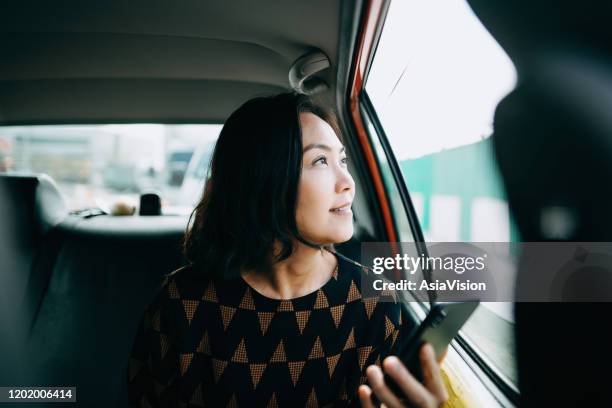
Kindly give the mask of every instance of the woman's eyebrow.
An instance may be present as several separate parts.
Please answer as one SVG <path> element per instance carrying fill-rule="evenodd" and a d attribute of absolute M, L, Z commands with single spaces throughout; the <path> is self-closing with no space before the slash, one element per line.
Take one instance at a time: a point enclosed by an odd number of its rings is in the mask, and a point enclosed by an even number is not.
<path fill-rule="evenodd" d="M 303 153 L 306 153 L 308 150 L 317 148 L 322 149 L 328 151 L 332 151 L 331 147 L 327 145 L 318 143 L 308 144 L 303 150 Z M 339 149 L 339 153 L 341 153 L 345 151 L 345 147 L 343 146 Z"/>

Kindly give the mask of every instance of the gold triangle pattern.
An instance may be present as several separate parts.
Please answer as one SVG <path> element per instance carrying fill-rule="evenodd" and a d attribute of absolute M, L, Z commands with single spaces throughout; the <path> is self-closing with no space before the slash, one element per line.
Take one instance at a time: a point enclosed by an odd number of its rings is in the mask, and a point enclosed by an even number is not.
<path fill-rule="evenodd" d="M 306 403 L 306 407 L 311 408 L 317 408 L 318 406 L 316 395 L 314 388 L 315 387 L 313 387 L 311 392 Z"/>
<path fill-rule="evenodd" d="M 317 290 L 317 297 L 315 302 L 314 309 L 320 309 L 329 307 L 328 301 L 322 289 Z"/>
<path fill-rule="evenodd" d="M 281 339 L 275 351 L 270 360 L 271 363 L 287 362 L 286 354 L 284 349 L 283 340 Z"/>
<path fill-rule="evenodd" d="M 373 313 L 378 303 L 378 297 L 374 297 L 372 298 L 367 298 L 363 300 L 366 312 L 368 319 L 371 319 Z"/>
<path fill-rule="evenodd" d="M 361 298 L 361 295 L 356 285 L 354 279 L 351 283 L 346 303 L 348 303 L 352 302 Z"/>
<path fill-rule="evenodd" d="M 275 392 L 273 392 L 269 402 L 268 403 L 267 408 L 278 408 L 278 404 L 276 398 Z"/>
<path fill-rule="evenodd" d="M 227 330 L 227 328 L 233 317 L 236 311 L 236 308 L 223 305 L 220 305 L 220 307 L 222 318 L 224 329 L 225 330 Z"/>
<path fill-rule="evenodd" d="M 327 357 L 326 360 L 328 365 L 328 369 L 330 378 L 330 380 L 332 376 L 338 362 L 341 354 L 340 353 L 333 356 Z"/>
<path fill-rule="evenodd" d="M 392 333 L 395 327 L 394 326 L 390 319 L 389 320 L 388 316 L 385 316 L 385 340 L 389 339 L 388 338 Z"/>
<path fill-rule="evenodd" d="M 184 354 L 180 354 L 180 371 L 182 376 L 183 376 L 189 367 L 193 358 L 194 354 L 195 353 L 186 353 Z"/>
<path fill-rule="evenodd" d="M 249 366 L 253 383 L 253 389 L 256 389 L 259 382 L 264 372 L 267 365 L 265 364 L 249 364 Z"/>
<path fill-rule="evenodd" d="M 199 300 L 183 300 L 182 302 L 189 325 L 190 325 L 193 318 L 197 309 L 199 304 Z"/>
<path fill-rule="evenodd" d="M 309 310 L 305 310 L 307 311 L 300 311 L 296 312 L 296 318 L 300 334 L 302 334 L 304 329 L 307 324 L 311 311 Z"/>
<path fill-rule="evenodd" d="M 372 346 L 363 346 L 365 347 L 360 347 L 356 350 L 358 350 L 358 357 L 359 365 L 360 369 L 363 369 L 363 367 L 372 349 Z"/>
<path fill-rule="evenodd" d="M 294 311 L 294 309 L 291 300 L 285 299 L 283 299 L 278 306 L 277 311 L 280 312 L 285 312 Z"/>
<path fill-rule="evenodd" d="M 202 298 L 204 300 L 209 302 L 218 303 L 218 301 L 215 287 L 213 281 L 210 281 L 206 289 Z"/>
<path fill-rule="evenodd" d="M 308 357 L 308 360 L 310 360 L 324 357 L 324 353 L 322 347 L 321 341 L 319 336 L 317 336 L 310 353 Z"/>
<path fill-rule="evenodd" d="M 392 337 L 392 347 L 394 346 L 397 338 L 399 334 L 399 329 L 395 329 L 397 330 L 394 330 Z"/>
<path fill-rule="evenodd" d="M 173 278 L 170 282 L 168 286 L 168 290 L 169 296 L 171 299 L 179 299 L 180 297 L 180 295 L 177 287 L 176 282 Z"/>
<path fill-rule="evenodd" d="M 213 358 L 212 361 L 213 362 L 214 376 L 215 382 L 218 382 L 219 379 L 223 373 L 228 364 L 228 362 L 226 361 Z"/>
<path fill-rule="evenodd" d="M 294 387 L 296 385 L 300 375 L 305 363 L 305 361 L 294 361 L 292 362 L 288 362 L 288 366 Z"/>
<path fill-rule="evenodd" d="M 245 343 L 244 338 L 243 338 L 237 347 L 231 360 L 232 362 L 241 363 L 248 363 L 248 358 Z"/>
<path fill-rule="evenodd" d="M 217 303 L 224 330 L 230 334 L 229 326 L 239 324 L 235 314 L 241 310 L 257 311 L 258 319 L 262 335 L 269 331 L 272 319 L 277 312 L 294 312 L 299 332 L 303 334 L 314 309 L 329 309 L 333 321 L 336 329 L 348 322 L 344 316 L 347 303 L 363 300 L 364 310 L 368 320 L 372 320 L 374 313 L 379 313 L 384 319 L 384 338 L 386 342 L 392 337 L 393 344 L 397 343 L 402 323 L 403 315 L 399 314 L 399 324 L 394 324 L 395 316 L 386 316 L 378 305 L 380 297 L 363 298 L 358 281 L 351 281 L 345 302 L 334 306 L 323 289 L 319 289 L 312 309 L 296 311 L 293 302 L 289 299 L 280 300 L 275 312 L 258 312 L 256 308 L 253 289 L 247 287 L 242 295 L 230 306 L 219 304 L 217 297 L 221 292 L 217 293 L 213 282 L 208 283 L 201 299 L 181 299 L 181 293 L 187 288 L 175 279 L 169 279 L 166 286 L 171 299 L 179 299 L 186 318 L 191 326 L 203 300 Z M 218 383 L 229 363 L 248 364 L 253 390 L 262 391 L 267 382 L 262 380 L 269 363 L 286 363 L 294 388 L 299 381 L 307 361 L 324 358 L 327 364 L 329 379 L 331 381 L 338 367 L 337 378 L 342 370 L 338 365 L 343 353 L 351 349 L 356 349 L 357 362 L 361 371 L 368 364 L 382 365 L 382 354 L 373 352 L 377 347 L 362 344 L 360 338 L 356 336 L 356 328 L 348 326 L 349 332 L 342 351 L 336 350 L 337 354 L 326 357 L 321 334 L 312 322 L 309 327 L 309 332 L 314 334 L 315 339 L 307 358 L 302 361 L 287 361 L 292 355 L 288 354 L 281 336 L 268 362 L 250 362 L 245 338 L 240 339 L 236 346 L 235 339 L 229 344 L 234 344 L 235 350 L 228 360 L 212 359 L 215 383 Z M 212 357 L 210 332 L 203 329 L 202 337 L 195 350 L 181 350 L 195 353 L 178 353 L 179 372 L 182 377 L 195 373 L 195 368 L 190 370 L 196 352 Z M 170 351 L 175 352 L 169 336 L 161 332 L 164 318 L 160 309 L 156 308 L 147 314 L 147 329 L 152 328 L 158 337 L 161 359 L 169 358 Z M 191 405 L 202 406 L 206 397 L 206 387 L 201 384 L 192 391 L 192 396 L 186 395 Z M 146 363 L 130 358 L 129 373 L 129 380 L 133 381 L 139 374 Z M 317 406 L 317 385 L 309 384 L 312 388 L 306 403 L 310 406 Z M 278 394 L 269 394 L 268 406 L 278 406 Z M 340 390 L 340 396 L 348 399 L 346 387 L 348 382 L 344 378 Z M 233 393 L 228 403 L 236 406 L 241 393 Z M 162 393 L 167 389 L 167 385 L 158 384 Z M 367 382 L 367 377 L 360 376 L 359 383 Z M 333 273 L 334 279 L 338 279 L 338 266 Z M 387 291 L 386 295 L 397 296 L 393 291 Z M 363 312 L 359 311 L 359 316 L 363 318 Z M 313 341 L 309 334 L 307 341 Z"/>
<path fill-rule="evenodd" d="M 337 329 L 339 325 L 342 317 L 345 306 L 346 305 L 342 304 L 340 305 L 331 307 L 330 309 L 334 323 Z"/>
<path fill-rule="evenodd" d="M 266 335 L 265 334 L 275 313 L 271 312 L 257 312 L 259 322 L 262 333 L 262 335 Z"/>
<path fill-rule="evenodd" d="M 354 336 L 354 328 L 352 328 L 350 332 L 344 347 L 343 350 L 344 351 L 349 350 L 347 349 L 355 348 L 356 346 Z"/>
<path fill-rule="evenodd" d="M 249 287 L 247 287 L 247 288 L 239 306 L 239 308 L 245 309 L 248 310 L 255 310 L 255 306 L 251 291 Z"/>

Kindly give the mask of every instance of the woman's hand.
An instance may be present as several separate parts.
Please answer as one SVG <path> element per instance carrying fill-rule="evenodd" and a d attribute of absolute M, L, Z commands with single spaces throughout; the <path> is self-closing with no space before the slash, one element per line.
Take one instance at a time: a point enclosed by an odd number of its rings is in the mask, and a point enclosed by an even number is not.
<path fill-rule="evenodd" d="M 421 348 L 419 356 L 424 380 L 424 384 L 420 383 L 406 368 L 396 356 L 388 356 L 383 362 L 383 369 L 397 384 L 404 391 L 405 399 L 411 406 L 420 407 L 438 407 L 448 400 L 448 396 L 440 372 L 439 363 L 435 360 L 434 351 L 430 344 L 426 343 Z M 372 388 L 366 385 L 360 385 L 358 392 L 362 407 L 374 408 L 371 398 L 372 390 L 383 405 L 389 408 L 406 407 L 405 403 L 388 388 L 384 382 L 383 373 L 377 365 L 370 365 L 365 372 Z M 446 354 L 446 349 L 442 356 L 441 361 Z"/>

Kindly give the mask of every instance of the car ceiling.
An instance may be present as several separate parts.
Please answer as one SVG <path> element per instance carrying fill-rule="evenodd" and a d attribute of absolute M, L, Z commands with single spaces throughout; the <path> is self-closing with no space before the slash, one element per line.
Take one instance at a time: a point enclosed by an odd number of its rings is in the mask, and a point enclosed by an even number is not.
<path fill-rule="evenodd" d="M 105 1 L 89 2 L 69 0 L 52 2 L 4 2 L 0 15 L 0 124 L 139 122 L 221 122 L 239 105 L 252 96 L 270 94 L 289 89 L 288 73 L 293 62 L 307 52 L 318 48 L 327 55 L 333 65 L 320 76 L 331 86 L 329 93 L 333 93 L 336 82 L 340 25 L 340 0 L 304 0 L 158 1 Z"/>

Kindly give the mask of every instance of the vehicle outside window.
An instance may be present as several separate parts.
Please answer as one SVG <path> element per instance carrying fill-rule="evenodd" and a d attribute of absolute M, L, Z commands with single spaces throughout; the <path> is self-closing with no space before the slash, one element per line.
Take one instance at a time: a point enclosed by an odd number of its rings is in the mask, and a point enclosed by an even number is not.
<path fill-rule="evenodd" d="M 0 172 L 25 173 L 46 173 L 55 180 L 70 209 L 74 211 L 97 208 L 108 211 L 117 202 L 121 201 L 133 205 L 138 205 L 139 194 L 148 191 L 158 191 L 162 198 L 162 211 L 166 214 L 189 214 L 193 208 L 195 197 L 199 197 L 203 189 L 212 149 L 221 129 L 221 125 L 199 124 L 195 125 L 134 124 L 116 125 L 61 125 L 39 126 L 0 126 Z M 198 171 L 189 173 L 189 169 L 197 167 Z"/>
<path fill-rule="evenodd" d="M 383 29 L 364 89 L 401 170 L 403 181 L 407 187 L 426 241 L 433 242 L 511 242 L 520 240 L 510 216 L 507 202 L 492 152 L 491 137 L 494 112 L 499 101 L 516 87 L 516 71 L 510 59 L 482 25 L 465 0 L 393 0 L 390 4 Z M 514 352 L 512 303 L 500 302 L 482 304 L 462 330 L 462 337 L 484 363 L 515 390 L 517 383 Z M 514 267 L 513 258 L 507 262 Z"/>

